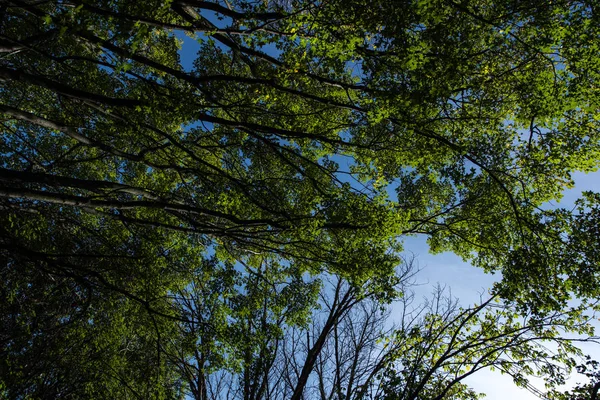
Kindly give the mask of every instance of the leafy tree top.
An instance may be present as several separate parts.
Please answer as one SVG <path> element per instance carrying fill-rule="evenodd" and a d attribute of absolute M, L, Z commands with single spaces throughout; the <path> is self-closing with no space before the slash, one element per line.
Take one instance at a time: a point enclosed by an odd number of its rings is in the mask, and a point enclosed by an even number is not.
<path fill-rule="evenodd" d="M 51 227 L 93 225 L 107 232 L 117 226 L 156 232 L 183 247 L 213 248 L 220 259 L 270 253 L 305 271 L 332 270 L 360 283 L 373 276 L 388 277 L 397 261 L 403 235 L 427 234 L 432 251 L 453 251 L 489 271 L 502 270 L 504 278 L 497 291 L 525 308 L 542 312 L 563 307 L 570 297 L 597 298 L 598 196 L 589 193 L 576 210 L 542 211 L 540 207 L 572 185 L 571 172 L 597 170 L 599 155 L 599 13 L 592 1 L 367 1 L 213 2 L 192 0 L 154 1 L 14 1 L 3 4 L 0 71 L 0 109 L 6 134 L 1 137 L 0 194 L 3 208 L 11 211 L 10 218 L 32 212 Z M 181 31 L 194 37 L 201 46 L 191 71 L 180 66 Z M 16 233 L 14 229 L 5 231 L 5 242 L 32 249 L 31 231 Z"/>

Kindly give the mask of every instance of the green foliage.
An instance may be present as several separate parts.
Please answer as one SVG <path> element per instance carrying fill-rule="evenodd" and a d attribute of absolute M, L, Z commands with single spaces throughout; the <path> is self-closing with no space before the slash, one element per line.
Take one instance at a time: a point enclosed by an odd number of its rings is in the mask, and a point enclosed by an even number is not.
<path fill-rule="evenodd" d="M 543 320 L 563 311 L 573 297 L 594 308 L 599 294 L 598 194 L 587 193 L 574 210 L 543 210 L 543 205 L 573 185 L 573 171 L 595 172 L 600 158 L 600 23 L 595 3 L 588 1 L 515 1 L 361 0 L 252 2 L 87 0 L 34 2 L 17 0 L 0 5 L 0 124 L 0 276 L 3 280 L 0 387 L 11 397 L 103 397 L 176 397 L 182 390 L 192 358 L 199 370 L 259 371 L 288 327 L 308 327 L 324 270 L 346 280 L 360 295 L 390 302 L 398 296 L 396 270 L 406 235 L 426 235 L 433 252 L 452 251 L 488 272 L 501 271 L 504 280 L 493 290 L 515 311 Z M 182 33 L 194 38 L 198 50 L 191 69 L 181 64 Z M 197 382 L 196 395 L 201 398 L 205 385 Z M 475 396 L 460 390 L 451 396 Z"/>
<path fill-rule="evenodd" d="M 586 360 L 585 363 L 579 364 L 576 368 L 578 373 L 585 376 L 590 382 L 583 384 L 577 384 L 573 389 L 566 391 L 553 390 L 548 393 L 548 400 L 570 400 L 585 399 L 596 400 L 598 397 L 598 392 L 600 388 L 600 384 L 598 380 L 600 374 L 598 370 L 598 361 L 594 360 L 589 356 L 586 356 Z"/>
<path fill-rule="evenodd" d="M 593 331 L 585 322 L 586 307 L 582 306 L 563 313 L 556 313 L 540 318 L 532 314 L 519 314 L 511 305 L 503 303 L 493 296 L 479 304 L 465 309 L 438 293 L 433 297 L 433 301 L 426 306 L 419 323 L 409 318 L 413 323 L 395 331 L 387 340 L 386 346 L 392 354 L 382 376 L 385 399 L 412 399 L 416 398 L 433 399 L 475 399 L 481 396 L 464 383 L 463 379 L 486 368 L 510 375 L 517 386 L 531 389 L 529 377 L 543 378 L 546 388 L 554 388 L 564 384 L 569 372 L 575 365 L 575 357 L 581 356 L 581 351 L 571 342 L 562 339 L 565 332 L 576 332 L 582 338 L 590 337 Z"/>

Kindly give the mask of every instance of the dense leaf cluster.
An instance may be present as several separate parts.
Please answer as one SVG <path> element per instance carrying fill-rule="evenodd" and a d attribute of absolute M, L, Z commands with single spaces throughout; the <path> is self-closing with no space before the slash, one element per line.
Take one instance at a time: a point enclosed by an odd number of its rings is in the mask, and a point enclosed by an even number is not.
<path fill-rule="evenodd" d="M 402 261 L 402 239 L 408 235 L 426 235 L 433 252 L 452 251 L 488 271 L 502 271 L 503 278 L 494 291 L 517 311 L 542 320 L 565 310 L 573 296 L 590 305 L 600 295 L 598 237 L 599 231 L 598 194 L 588 193 L 575 210 L 543 208 L 571 185 L 573 171 L 595 172 L 600 158 L 600 21 L 594 1 L 467 1 L 407 0 L 259 1 L 7 0 L 0 2 L 0 279 L 7 284 L 0 289 L 0 393 L 15 398 L 173 397 L 190 389 L 198 399 L 209 395 L 200 376 L 209 370 L 250 371 L 257 361 L 271 366 L 272 340 L 283 337 L 287 328 L 310 326 L 320 291 L 320 274 L 327 271 L 348 282 L 356 299 L 395 300 L 401 291 L 395 270 Z M 291 393 L 299 397 L 315 367 L 317 347 L 307 344 L 308 358 Z M 191 65 L 182 62 L 183 44 L 193 39 L 197 52 Z M 245 393 L 260 399 L 266 392 L 249 388 L 261 379 L 247 376 Z M 392 388 L 407 380 L 398 368 L 386 374 Z M 436 387 L 425 370 L 423 383 L 413 394 Z M 573 314 L 568 331 L 582 316 Z"/>

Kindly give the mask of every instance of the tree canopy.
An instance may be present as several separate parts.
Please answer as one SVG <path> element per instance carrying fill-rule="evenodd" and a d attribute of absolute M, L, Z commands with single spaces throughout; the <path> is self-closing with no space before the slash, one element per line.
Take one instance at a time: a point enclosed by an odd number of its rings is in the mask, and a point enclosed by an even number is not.
<path fill-rule="evenodd" d="M 573 185 L 572 173 L 597 171 L 600 156 L 600 21 L 595 1 L 284 0 L 258 1 L 9 0 L 0 2 L 0 260 L 2 327 L 0 334 L 0 390 L 15 398 L 172 397 L 193 386 L 201 399 L 204 385 L 180 376 L 198 376 L 199 356 L 208 368 L 247 371 L 256 352 L 270 353 L 269 343 L 294 327 L 309 326 L 325 272 L 350 285 L 357 299 L 372 298 L 384 304 L 406 292 L 396 268 L 403 263 L 403 239 L 410 235 L 425 235 L 433 252 L 451 251 L 487 271 L 503 273 L 492 294 L 515 314 L 528 315 L 538 322 L 568 311 L 572 299 L 595 309 L 600 292 L 600 194 L 587 192 L 573 210 L 544 206 Z M 182 63 L 184 37 L 197 43 L 193 64 Z M 399 368 L 386 374 L 391 386 L 406 385 Z M 584 316 L 574 310 L 564 329 L 574 329 Z M 86 365 L 70 376 L 67 365 Z M 304 364 L 311 374 L 315 362 Z"/>

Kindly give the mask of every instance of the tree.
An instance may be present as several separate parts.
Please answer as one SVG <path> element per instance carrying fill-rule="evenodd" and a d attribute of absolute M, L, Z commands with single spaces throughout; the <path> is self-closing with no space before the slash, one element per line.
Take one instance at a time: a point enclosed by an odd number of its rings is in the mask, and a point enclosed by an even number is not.
<path fill-rule="evenodd" d="M 279 297 L 273 292 L 269 301 L 253 302 L 250 295 L 244 299 L 244 304 L 253 305 L 255 312 L 241 316 L 233 309 L 226 330 L 237 334 L 215 335 L 204 331 L 200 336 L 203 344 L 192 347 L 187 359 L 180 352 L 176 362 L 186 371 L 188 394 L 195 399 L 395 399 L 479 399 L 480 395 L 462 381 L 485 368 L 495 368 L 511 376 L 518 385 L 535 390 L 527 379 L 532 376 L 543 377 L 549 390 L 562 384 L 580 352 L 574 345 L 575 340 L 595 342 L 587 323 L 584 309 L 575 309 L 541 318 L 531 315 L 519 317 L 514 308 L 492 295 L 481 303 L 464 309 L 440 287 L 423 303 L 418 302 L 410 291 L 411 279 L 415 272 L 412 262 L 406 262 L 398 273 L 398 292 L 393 308 L 378 301 L 373 293 L 360 293 L 345 281 L 333 276 L 323 278 L 318 300 L 310 308 L 311 315 L 304 324 L 290 324 L 290 318 L 273 318 L 276 308 L 270 301 Z M 199 355 L 210 337 L 218 339 L 218 344 L 211 347 L 211 362 Z M 239 364 L 214 361 L 217 353 L 232 361 L 238 359 Z M 204 305 L 208 296 L 200 295 L 193 298 Z M 205 386 L 202 392 L 195 390 L 197 381 Z M 237 355 L 233 348 L 242 350 Z"/>
<path fill-rule="evenodd" d="M 234 298 L 241 284 L 228 281 L 237 263 L 279 279 L 307 295 L 297 297 L 297 315 L 304 315 L 312 303 L 299 277 L 329 271 L 360 292 L 375 293 L 382 300 L 394 298 L 393 268 L 401 261 L 402 239 L 411 234 L 427 235 L 432 251 L 452 251 L 488 271 L 501 271 L 504 279 L 493 292 L 522 313 L 547 318 L 563 311 L 573 296 L 593 307 L 598 296 L 598 194 L 587 193 L 574 210 L 545 211 L 541 207 L 572 184 L 571 172 L 597 170 L 599 157 L 598 8 L 592 1 L 375 1 L 250 1 L 8 0 L 0 3 L 0 109 L 3 134 L 0 138 L 0 238 L 1 274 L 11 286 L 1 294 L 7 322 L 0 334 L 5 346 L 2 380 L 26 391 L 42 384 L 4 378 L 23 360 L 44 360 L 31 336 L 54 338 L 58 350 L 72 328 L 81 333 L 97 313 L 109 319 L 97 326 L 113 347 L 105 362 L 126 364 L 117 331 L 134 337 L 135 326 L 119 322 L 124 312 L 145 329 L 139 350 L 155 347 L 156 386 L 179 390 L 167 371 L 181 359 L 162 339 L 166 335 L 193 347 L 193 335 L 216 329 L 215 318 L 241 313 L 254 318 L 258 310 L 240 305 L 212 305 L 196 310 L 185 306 L 196 288 L 226 287 Z M 199 48 L 192 68 L 182 66 L 179 55 L 183 33 L 195 38 Z M 241 291 L 238 298 L 275 307 L 273 299 Z M 222 332 L 207 342 L 208 349 L 221 341 Z M 132 386 L 128 396 L 147 393 Z M 208 317 L 210 325 L 191 329 Z M 39 334 L 28 331 L 38 320 Z M 141 382 L 134 374 L 124 381 Z"/>
<path fill-rule="evenodd" d="M 269 252 L 306 263 L 306 269 L 323 267 L 362 280 L 375 273 L 388 274 L 396 261 L 389 249 L 397 248 L 399 236 L 414 233 L 428 234 L 433 251 L 452 250 L 491 271 L 534 257 L 556 276 L 573 277 L 574 273 L 544 252 L 563 238 L 545 225 L 545 215 L 536 209 L 545 201 L 559 197 L 574 170 L 594 171 L 598 160 L 596 27 L 594 6 L 585 2 L 496 3 L 378 2 L 365 9 L 360 1 L 346 2 L 273 4 L 192 2 L 146 3 L 12 1 L 5 4 L 2 112 L 6 115 L 2 196 L 10 207 L 24 208 L 32 202 L 73 208 L 124 223 L 158 226 L 198 235 L 230 250 Z M 196 35 L 200 48 L 192 71 L 180 66 L 176 30 Z M 548 302 L 568 295 L 563 288 L 580 285 L 575 279 L 561 285 Z M 339 165 L 343 156 L 349 160 L 349 169 Z M 556 227 L 560 233 L 570 230 L 566 224 Z M 347 176 L 359 181 L 349 186 Z M 397 201 L 387 191 L 396 190 Z"/>
<path fill-rule="evenodd" d="M 599 374 L 598 370 L 598 362 L 587 355 L 585 363 L 579 364 L 576 368 L 578 373 L 586 376 L 591 382 L 584 384 L 577 384 L 572 390 L 563 392 L 556 390 L 552 391 L 549 398 L 553 400 L 574 400 L 583 399 L 596 400 L 598 397 L 598 392 L 600 389 L 600 384 L 598 381 Z"/>
<path fill-rule="evenodd" d="M 40 214 L 32 208 L 19 214 L 9 214 L 0 228 L 0 260 L 2 267 L 0 277 L 4 283 L 1 290 L 0 312 L 2 316 L 0 328 L 0 397 L 13 399 L 98 398 L 173 398 L 179 389 L 171 371 L 166 370 L 164 357 L 158 345 L 167 337 L 174 335 L 175 323 L 180 317 L 170 311 L 167 294 L 184 278 L 180 272 L 172 270 L 178 264 L 168 261 L 170 257 L 182 257 L 181 253 L 172 247 L 168 255 L 155 245 L 157 234 L 163 240 L 167 238 L 159 232 L 135 229 L 130 233 L 122 226 L 113 226 L 110 232 L 94 229 L 100 221 L 80 219 L 75 226 L 72 219 L 78 217 L 66 211 L 58 218 L 52 219 L 53 209 Z M 16 237 L 6 234 L 9 227 L 20 233 Z"/>

